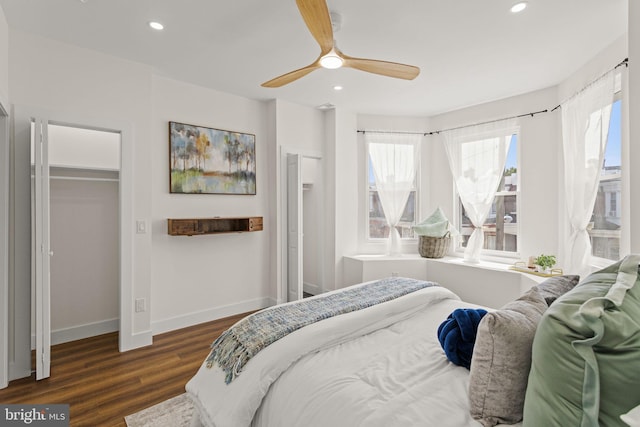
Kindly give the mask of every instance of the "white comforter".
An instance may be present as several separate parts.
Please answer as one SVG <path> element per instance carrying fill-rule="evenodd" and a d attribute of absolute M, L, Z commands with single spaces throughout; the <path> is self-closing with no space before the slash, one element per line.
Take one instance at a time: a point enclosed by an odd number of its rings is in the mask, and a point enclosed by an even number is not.
<path fill-rule="evenodd" d="M 185 387 L 196 407 L 192 426 L 201 425 L 219 427 L 263 426 L 278 427 L 315 426 L 321 427 L 362 426 L 372 427 L 405 426 L 481 426 L 469 416 L 468 389 L 468 370 L 449 363 L 436 338 L 437 327 L 455 308 L 476 306 L 463 302 L 453 293 L 442 287 L 430 287 L 373 307 L 327 319 L 301 329 L 267 347 L 248 362 L 241 374 L 228 385 L 224 382 L 224 374 L 217 366 L 208 370 L 204 365 Z"/>

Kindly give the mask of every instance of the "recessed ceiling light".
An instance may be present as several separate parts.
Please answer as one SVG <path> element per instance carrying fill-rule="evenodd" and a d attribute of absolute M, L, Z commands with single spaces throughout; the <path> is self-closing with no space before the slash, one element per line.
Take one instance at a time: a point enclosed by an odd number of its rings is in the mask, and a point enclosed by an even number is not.
<path fill-rule="evenodd" d="M 315 108 L 317 108 L 321 110 L 327 110 L 335 108 L 335 105 L 332 104 L 328 102 L 327 103 L 320 105 Z"/>
<path fill-rule="evenodd" d="M 153 29 L 158 30 L 163 30 L 164 28 L 163 24 L 160 23 L 155 21 L 152 21 L 147 24 Z"/>
<path fill-rule="evenodd" d="M 332 88 L 336 91 L 340 91 L 343 90 L 343 86 L 340 85 L 336 85 Z"/>
<path fill-rule="evenodd" d="M 524 10 L 527 6 L 527 2 L 519 2 L 515 4 L 510 9 L 512 13 L 518 13 Z"/>

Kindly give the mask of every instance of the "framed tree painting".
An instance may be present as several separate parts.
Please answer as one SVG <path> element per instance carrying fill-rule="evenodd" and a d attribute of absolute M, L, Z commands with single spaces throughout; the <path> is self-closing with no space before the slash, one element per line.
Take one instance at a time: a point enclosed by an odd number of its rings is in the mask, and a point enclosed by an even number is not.
<path fill-rule="evenodd" d="M 256 195 L 256 174 L 255 135 L 198 126 L 174 122 L 169 122 L 170 158 L 170 193 L 205 194 L 222 194 Z"/>

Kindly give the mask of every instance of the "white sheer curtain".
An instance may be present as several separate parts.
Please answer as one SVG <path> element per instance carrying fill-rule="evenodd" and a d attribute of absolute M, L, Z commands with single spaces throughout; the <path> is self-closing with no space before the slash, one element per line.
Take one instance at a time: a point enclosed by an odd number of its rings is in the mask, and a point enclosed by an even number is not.
<path fill-rule="evenodd" d="M 587 229 L 593 210 L 597 194 L 609 127 L 611 108 L 614 98 L 614 71 L 611 71 L 562 104 L 562 128 L 564 163 L 565 197 L 570 228 L 565 257 L 565 270 L 585 277 L 590 271 L 591 244 Z"/>
<path fill-rule="evenodd" d="M 444 142 L 451 170 L 457 190 L 468 217 L 474 226 L 474 230 L 468 241 L 464 256 L 466 262 L 474 263 L 479 261 L 479 256 L 484 244 L 484 238 L 483 225 L 489 213 L 503 173 L 512 135 L 518 131 L 516 120 L 502 120 L 495 122 L 465 127 L 443 132 Z"/>
<path fill-rule="evenodd" d="M 402 216 L 406 204 L 414 184 L 419 156 L 419 144 L 422 138 L 421 134 L 406 134 L 365 132 L 365 137 L 376 182 L 376 187 L 386 220 L 390 228 L 388 250 L 389 254 L 400 254 L 400 235 L 396 228 Z"/>

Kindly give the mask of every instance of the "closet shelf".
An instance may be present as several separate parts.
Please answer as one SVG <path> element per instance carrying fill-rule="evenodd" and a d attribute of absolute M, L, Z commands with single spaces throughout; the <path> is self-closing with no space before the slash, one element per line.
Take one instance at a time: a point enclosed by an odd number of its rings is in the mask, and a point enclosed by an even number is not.
<path fill-rule="evenodd" d="M 182 219 L 168 218 L 168 234 L 174 236 L 188 236 L 210 234 L 215 234 L 245 232 L 259 231 L 263 230 L 263 217 L 228 217 L 198 218 L 186 218 Z"/>

